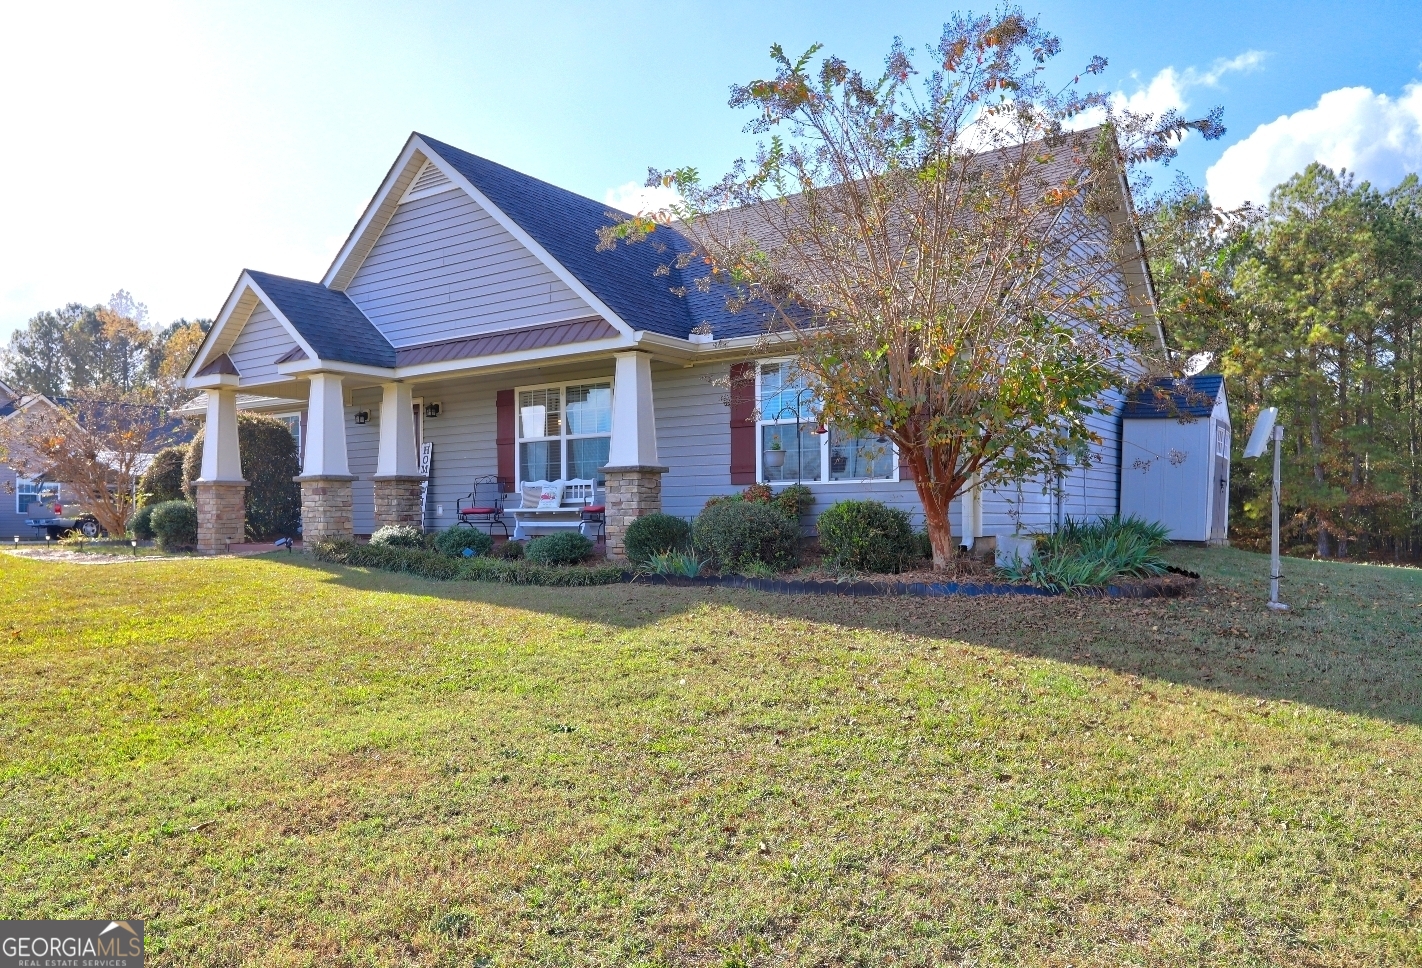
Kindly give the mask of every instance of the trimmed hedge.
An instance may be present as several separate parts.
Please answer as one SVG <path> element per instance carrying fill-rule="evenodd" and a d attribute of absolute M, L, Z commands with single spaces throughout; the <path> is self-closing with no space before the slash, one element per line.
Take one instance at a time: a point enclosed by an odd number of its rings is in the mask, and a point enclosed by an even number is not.
<path fill-rule="evenodd" d="M 740 572 L 761 565 L 778 571 L 790 568 L 799 562 L 799 524 L 775 506 L 747 500 L 728 500 L 706 507 L 693 523 L 693 536 L 696 547 L 709 555 L 717 568 L 723 572 Z"/>
<path fill-rule="evenodd" d="M 594 548 L 593 542 L 577 532 L 565 531 L 532 538 L 525 550 L 526 556 L 536 562 L 546 566 L 573 565 L 582 562 L 590 556 Z"/>
<path fill-rule="evenodd" d="M 622 570 L 614 566 L 571 568 L 552 568 L 522 561 L 509 561 L 483 557 L 457 560 L 435 552 L 386 546 L 361 545 L 351 541 L 314 542 L 310 549 L 314 558 L 319 561 L 356 567 L 370 567 L 437 580 L 463 580 L 496 582 L 510 584 L 572 587 L 614 584 L 625 580 Z"/>
<path fill-rule="evenodd" d="M 493 543 L 492 538 L 486 533 L 470 527 L 456 526 L 441 532 L 434 539 L 436 550 L 449 557 L 465 557 L 464 553 L 467 549 L 472 552 L 472 556 L 480 556 L 487 555 Z"/>
<path fill-rule="evenodd" d="M 243 412 L 238 414 L 238 435 L 243 478 L 249 482 L 245 495 L 246 531 L 252 541 L 267 541 L 280 537 L 293 537 L 298 534 L 301 510 L 300 485 L 293 479 L 301 473 L 296 442 L 286 425 L 272 417 Z M 191 443 L 183 465 L 184 492 L 191 497 L 194 493 L 192 484 L 200 475 L 205 430 L 200 430 Z"/>
<path fill-rule="evenodd" d="M 188 444 L 162 448 L 155 454 L 151 463 L 140 479 L 138 487 L 140 499 L 145 507 L 174 500 L 185 500 L 184 466 L 189 449 Z"/>
<path fill-rule="evenodd" d="M 426 545 L 424 533 L 421 529 L 410 526 L 396 525 L 387 525 L 376 530 L 369 540 L 370 545 L 380 547 L 396 547 L 414 549 L 424 549 Z"/>
<path fill-rule="evenodd" d="M 154 506 L 151 513 L 151 527 L 160 549 L 166 551 L 190 550 L 196 546 L 197 538 L 197 517 L 195 505 L 186 501 L 167 501 Z"/>
<path fill-rule="evenodd" d="M 654 513 L 637 518 L 628 526 L 624 538 L 624 545 L 627 558 L 635 564 L 644 564 L 655 555 L 684 550 L 689 545 L 691 538 L 691 527 L 689 523 L 678 517 L 660 513 Z"/>
<path fill-rule="evenodd" d="M 918 544 L 906 512 L 873 500 L 849 500 L 836 503 L 820 515 L 818 525 L 820 546 L 829 562 L 841 569 L 879 573 L 897 573 L 918 558 Z"/>

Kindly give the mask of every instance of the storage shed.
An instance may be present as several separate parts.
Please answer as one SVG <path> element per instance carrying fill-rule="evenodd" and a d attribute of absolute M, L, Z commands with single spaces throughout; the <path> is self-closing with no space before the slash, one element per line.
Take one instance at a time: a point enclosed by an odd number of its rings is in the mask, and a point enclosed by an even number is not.
<path fill-rule="evenodd" d="M 1135 515 L 1167 526 L 1171 540 L 1220 544 L 1227 542 L 1231 428 L 1222 375 L 1202 374 L 1189 377 L 1158 380 L 1130 394 L 1123 411 L 1120 515 Z"/>

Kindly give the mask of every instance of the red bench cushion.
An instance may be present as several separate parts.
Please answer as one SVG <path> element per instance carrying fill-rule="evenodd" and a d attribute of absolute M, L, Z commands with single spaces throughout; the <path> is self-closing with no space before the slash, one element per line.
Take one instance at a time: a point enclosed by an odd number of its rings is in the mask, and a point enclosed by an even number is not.
<path fill-rule="evenodd" d="M 462 515 L 480 515 L 497 513 L 497 509 L 493 507 L 465 507 L 458 512 Z"/>
<path fill-rule="evenodd" d="M 586 505 L 581 510 L 585 513 L 605 513 L 605 505 Z"/>

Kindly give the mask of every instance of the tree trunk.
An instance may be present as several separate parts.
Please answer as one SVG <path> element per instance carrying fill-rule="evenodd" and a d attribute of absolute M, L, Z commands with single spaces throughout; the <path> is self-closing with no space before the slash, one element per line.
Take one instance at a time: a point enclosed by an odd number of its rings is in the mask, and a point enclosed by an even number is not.
<path fill-rule="evenodd" d="M 922 449 L 901 452 L 901 460 L 906 460 L 912 468 L 916 489 L 924 511 L 925 523 L 932 551 L 933 569 L 946 570 L 952 568 L 956 556 L 950 514 L 951 501 L 956 495 L 949 483 L 935 480 L 931 473 L 927 456 Z"/>

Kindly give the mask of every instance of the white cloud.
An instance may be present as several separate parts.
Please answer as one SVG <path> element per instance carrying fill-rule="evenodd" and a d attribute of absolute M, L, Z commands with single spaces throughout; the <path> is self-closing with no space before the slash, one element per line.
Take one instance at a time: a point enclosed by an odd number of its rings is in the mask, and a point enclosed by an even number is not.
<path fill-rule="evenodd" d="M 607 190 L 604 199 L 609 206 L 631 214 L 653 214 L 682 201 L 680 194 L 673 188 L 666 186 L 647 187 L 635 182 L 628 182 L 620 186 Z"/>
<path fill-rule="evenodd" d="M 1389 188 L 1408 173 L 1422 169 L 1422 84 L 1413 82 L 1396 99 L 1360 86 L 1325 92 L 1316 105 L 1262 125 L 1242 141 L 1230 146 L 1206 173 L 1206 186 L 1215 204 L 1233 208 L 1247 201 L 1264 204 L 1271 189 L 1314 161 L 1356 173 L 1359 177 Z"/>
<path fill-rule="evenodd" d="M 1119 91 L 1112 97 L 1115 108 L 1159 115 L 1168 110 L 1184 111 L 1189 105 L 1188 94 L 1192 89 L 1200 87 L 1217 88 L 1225 75 L 1231 73 L 1249 73 L 1262 68 L 1266 56 L 1264 52 L 1249 50 L 1233 58 L 1216 60 L 1208 70 L 1202 71 L 1192 66 L 1178 72 L 1173 66 L 1164 68 L 1147 83 L 1130 96 Z"/>

